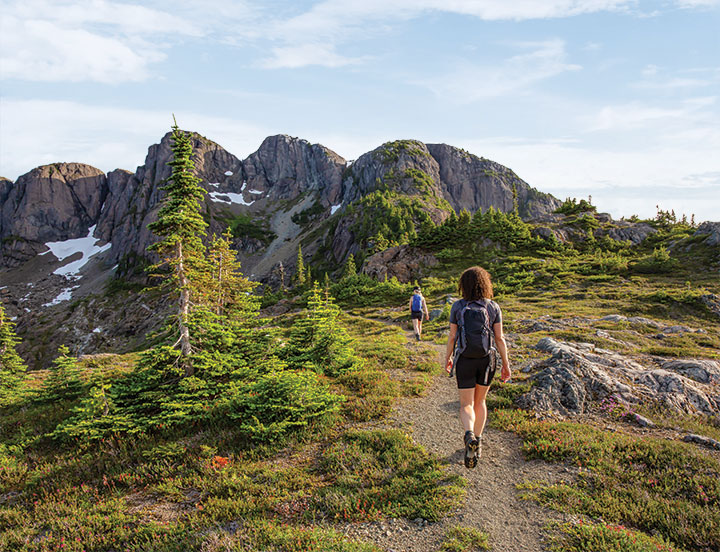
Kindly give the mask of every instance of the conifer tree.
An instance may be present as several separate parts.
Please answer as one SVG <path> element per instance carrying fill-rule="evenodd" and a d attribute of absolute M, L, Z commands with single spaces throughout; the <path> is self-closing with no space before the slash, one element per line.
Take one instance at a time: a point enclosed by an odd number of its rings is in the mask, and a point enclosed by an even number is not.
<path fill-rule="evenodd" d="M 356 275 L 357 271 L 354 256 L 351 252 L 346 261 L 343 273 L 343 279 L 352 277 Z"/>
<path fill-rule="evenodd" d="M 16 351 L 16 346 L 19 342 L 14 330 L 14 325 L 12 321 L 7 318 L 2 304 L 0 304 L 0 406 L 4 405 L 21 391 L 24 374 L 26 370 L 26 365 Z"/>
<path fill-rule="evenodd" d="M 207 308 L 218 317 L 226 317 L 235 312 L 245 310 L 248 304 L 252 299 L 248 295 L 257 285 L 242 275 L 236 253 L 231 246 L 232 234 L 228 228 L 221 236 L 214 236 L 209 245 L 205 271 L 198 275 L 192 284 L 192 288 L 198 298 L 197 303 Z"/>
<path fill-rule="evenodd" d="M 58 350 L 59 355 L 54 361 L 48 377 L 44 382 L 43 391 L 40 398 L 46 402 L 61 400 L 73 400 L 79 397 L 82 393 L 83 384 L 80 378 L 80 371 L 75 357 L 71 356 L 69 348 L 63 344 Z"/>
<path fill-rule="evenodd" d="M 184 366 L 186 376 L 194 373 L 189 358 L 192 351 L 188 324 L 191 302 L 191 281 L 193 272 L 200 270 L 204 261 L 204 249 L 201 236 L 207 225 L 200 214 L 199 201 L 203 199 L 206 192 L 199 184 L 199 180 L 194 174 L 194 164 L 192 160 L 192 144 L 189 135 L 179 129 L 175 121 L 172 128 L 173 147 L 173 160 L 168 163 L 172 168 L 172 174 L 167 182 L 162 188 L 166 194 L 159 211 L 157 221 L 150 224 L 148 228 L 161 238 L 147 249 L 157 252 L 161 261 L 153 267 L 155 274 L 166 277 L 166 281 L 173 291 L 179 294 L 177 320 L 179 337 L 174 346 L 180 345 L 181 361 Z"/>
<path fill-rule="evenodd" d="M 298 246 L 298 251 L 296 267 L 296 286 L 304 286 L 305 282 L 306 275 L 301 245 Z"/>
<path fill-rule="evenodd" d="M 330 376 L 336 376 L 359 366 L 360 360 L 354 356 L 347 333 L 338 321 L 339 310 L 328 293 L 323 294 L 316 282 L 310 292 L 307 309 L 293 327 L 288 345 L 282 350 L 290 367 L 300 369 L 313 365 L 314 369 Z"/>

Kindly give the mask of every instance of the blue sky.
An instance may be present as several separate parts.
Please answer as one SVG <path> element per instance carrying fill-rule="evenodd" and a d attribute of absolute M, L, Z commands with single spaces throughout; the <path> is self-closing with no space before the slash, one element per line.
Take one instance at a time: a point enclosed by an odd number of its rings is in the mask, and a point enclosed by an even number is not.
<path fill-rule="evenodd" d="M 285 133 L 321 143 L 350 160 L 390 139 L 408 138 L 453 144 L 509 166 L 533 186 L 562 198 L 591 196 L 599 209 L 617 216 L 654 216 L 655 206 L 720 221 L 720 0 L 417 0 L 237 1 L 221 0 L 164 2 L 0 0 L 0 174 L 12 179 L 41 164 L 62 161 L 86 162 L 106 171 L 119 167 L 131 170 L 143 163 L 148 146 L 163 137 L 175 112 L 181 127 L 201 132 L 242 159 L 255 150 L 266 135 Z"/>

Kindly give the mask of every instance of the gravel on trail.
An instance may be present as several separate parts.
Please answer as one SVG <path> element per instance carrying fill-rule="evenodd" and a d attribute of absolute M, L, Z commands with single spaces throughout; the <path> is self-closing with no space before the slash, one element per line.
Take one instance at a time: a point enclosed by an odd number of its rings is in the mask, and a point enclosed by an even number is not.
<path fill-rule="evenodd" d="M 519 499 L 521 492 L 516 486 L 521 482 L 542 480 L 553 482 L 573 479 L 575 474 L 571 468 L 538 460 L 526 461 L 521 450 L 522 440 L 514 434 L 486 427 L 483 438 L 482 456 L 475 469 L 466 469 L 463 463 L 463 431 L 459 418 L 459 402 L 455 380 L 444 375 L 436 376 L 423 397 L 403 399 L 383 423 L 385 427 L 396 428 L 406 431 L 415 441 L 440 458 L 452 472 L 459 474 L 467 479 L 467 495 L 461 508 L 440 521 L 395 519 L 368 523 L 345 523 L 339 529 L 350 537 L 373 542 L 388 552 L 426 552 L 439 551 L 447 531 L 456 526 L 472 527 L 488 533 L 493 552 L 539 552 L 543 550 L 543 530 L 550 521 L 567 521 L 567 516 L 549 510 L 531 501 Z M 411 342 L 408 332 L 408 345 L 410 349 L 428 344 Z M 433 345 L 438 351 L 438 364 L 445 347 Z"/>

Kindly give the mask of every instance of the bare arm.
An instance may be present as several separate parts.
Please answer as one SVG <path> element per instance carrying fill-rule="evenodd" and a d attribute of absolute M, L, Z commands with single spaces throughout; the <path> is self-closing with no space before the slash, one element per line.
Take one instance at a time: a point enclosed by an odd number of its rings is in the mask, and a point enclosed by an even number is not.
<path fill-rule="evenodd" d="M 493 330 L 497 349 L 500 354 L 502 361 L 501 379 L 503 382 L 509 380 L 511 376 L 510 364 L 509 361 L 507 347 L 503 332 L 502 321 L 493 325 Z"/>
<path fill-rule="evenodd" d="M 454 349 L 458 326 L 459 325 L 451 323 L 449 332 L 448 337 L 448 342 L 447 342 L 445 359 L 443 367 L 450 373 L 450 366 L 448 363 L 450 359 Z"/>
<path fill-rule="evenodd" d="M 429 320 L 429 313 L 426 301 L 424 297 L 423 296 L 422 302 L 422 306 L 424 310 L 426 320 Z"/>

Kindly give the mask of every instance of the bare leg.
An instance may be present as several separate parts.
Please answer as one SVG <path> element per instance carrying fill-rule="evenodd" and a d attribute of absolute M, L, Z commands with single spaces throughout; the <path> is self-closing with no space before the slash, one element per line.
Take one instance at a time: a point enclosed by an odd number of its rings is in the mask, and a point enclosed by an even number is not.
<path fill-rule="evenodd" d="M 472 431 L 476 421 L 476 414 L 473 405 L 475 389 L 472 388 L 468 389 L 459 389 L 460 405 L 460 419 L 465 431 Z"/>
<path fill-rule="evenodd" d="M 476 385 L 473 391 L 474 393 L 474 433 L 479 439 L 482 434 L 486 423 L 487 415 L 486 398 L 489 388 L 489 386 Z"/>
<path fill-rule="evenodd" d="M 415 335 L 419 335 L 419 321 L 416 319 L 412 319 L 413 327 Z"/>
<path fill-rule="evenodd" d="M 420 336 L 422 332 L 422 319 L 421 319 L 417 321 L 418 325 L 417 323 L 418 328 L 417 331 L 418 336 Z"/>

